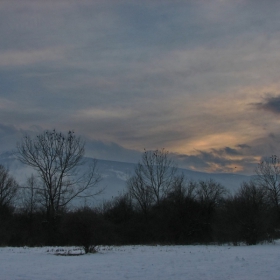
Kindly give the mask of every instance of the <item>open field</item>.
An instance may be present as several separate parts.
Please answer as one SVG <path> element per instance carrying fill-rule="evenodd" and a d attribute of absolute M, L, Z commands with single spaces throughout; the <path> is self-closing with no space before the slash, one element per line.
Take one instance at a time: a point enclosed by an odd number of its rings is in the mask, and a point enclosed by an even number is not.
<path fill-rule="evenodd" d="M 57 256 L 56 253 L 61 253 L 69 252 L 74 254 L 79 253 L 79 250 L 72 248 L 56 248 L 52 247 L 30 248 L 0 248 L 0 280 L 50 280 L 61 279 L 74 280 L 81 279 L 85 280 L 90 279 L 98 280 L 123 279 L 159 279 L 163 280 L 172 279 L 201 279 L 214 280 L 236 279 L 240 280 L 245 279 L 260 279 L 273 280 L 280 279 L 280 243 L 279 241 L 274 244 L 268 244 L 253 246 L 217 246 L 213 245 L 207 246 L 200 245 L 190 246 L 100 246 L 98 253 L 86 255 L 74 256 Z"/>

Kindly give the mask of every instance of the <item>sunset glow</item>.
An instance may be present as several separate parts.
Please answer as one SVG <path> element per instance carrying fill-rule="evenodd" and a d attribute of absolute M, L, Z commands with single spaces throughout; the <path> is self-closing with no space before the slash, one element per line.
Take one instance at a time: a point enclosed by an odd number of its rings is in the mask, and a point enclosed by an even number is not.
<path fill-rule="evenodd" d="M 280 2 L 272 0 L 264 1 L 243 0 L 239 1 L 157 1 L 116 0 L 93 1 L 88 0 L 74 1 L 63 0 L 59 1 L 3 0 L 0 5 L 1 32 L 0 53 L 0 126 L 1 152 L 14 149 L 17 141 L 26 133 L 35 134 L 39 131 L 55 128 L 62 131 L 73 130 L 87 141 L 87 155 L 110 160 L 138 162 L 143 149 L 166 148 L 175 157 L 181 167 L 210 172 L 235 172 L 251 174 L 257 161 L 271 154 L 280 154 L 280 85 L 279 76 L 280 54 L 279 18 Z"/>

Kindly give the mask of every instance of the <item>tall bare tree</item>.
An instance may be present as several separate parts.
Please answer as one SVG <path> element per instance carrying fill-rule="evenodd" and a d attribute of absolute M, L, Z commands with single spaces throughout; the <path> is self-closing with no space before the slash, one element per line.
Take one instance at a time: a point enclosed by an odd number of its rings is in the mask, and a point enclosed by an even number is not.
<path fill-rule="evenodd" d="M 72 200 L 76 197 L 80 197 L 91 196 L 95 194 L 92 190 L 100 180 L 100 176 L 96 171 L 96 161 L 94 161 L 90 171 L 82 174 L 79 172 L 78 168 L 82 163 L 84 152 L 84 143 L 81 138 L 76 136 L 72 130 L 65 135 L 55 130 L 52 131 L 46 131 L 34 138 L 27 135 L 22 140 L 17 146 L 17 157 L 21 162 L 30 166 L 36 171 L 40 181 L 37 187 L 37 193 L 40 197 L 41 201 L 47 212 L 47 217 L 51 219 L 55 218 L 56 214 L 61 210 Z"/>
<path fill-rule="evenodd" d="M 146 151 L 143 152 L 141 161 L 136 165 L 135 170 L 133 175 L 128 179 L 127 184 L 128 189 L 133 199 L 135 199 L 138 204 L 145 213 L 153 203 L 159 203 L 162 199 L 166 197 L 169 191 L 170 191 L 177 179 L 177 169 L 173 161 L 169 156 L 168 150 L 160 149 L 162 150 Z"/>
<path fill-rule="evenodd" d="M 275 155 L 274 155 L 269 158 L 267 158 L 261 161 L 258 165 L 256 169 L 257 178 L 257 182 L 263 187 L 269 191 L 270 195 L 271 198 L 275 206 L 279 207 L 280 201 L 280 163 L 279 158 Z"/>
<path fill-rule="evenodd" d="M 276 209 L 278 214 L 279 221 L 280 223 L 280 162 L 279 157 L 275 156 L 277 155 L 273 155 L 269 158 L 267 158 L 261 161 L 257 166 L 255 171 L 257 175 L 257 179 L 256 179 L 259 186 L 263 187 L 267 192 L 268 196 L 269 199 Z"/>

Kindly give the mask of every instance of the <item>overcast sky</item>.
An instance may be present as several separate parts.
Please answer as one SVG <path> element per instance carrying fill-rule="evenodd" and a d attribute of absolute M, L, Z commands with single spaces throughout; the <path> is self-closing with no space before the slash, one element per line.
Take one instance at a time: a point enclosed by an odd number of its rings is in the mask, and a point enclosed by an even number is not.
<path fill-rule="evenodd" d="M 280 0 L 88 0 L 0 0 L 0 151 L 13 149 L 24 133 L 39 133 L 44 130 L 55 128 L 59 131 L 73 130 L 87 140 L 87 154 L 98 158 L 136 162 L 144 149 L 165 148 L 175 155 L 179 166 L 209 172 L 227 172 L 254 173 L 254 167 L 261 157 L 280 153 L 280 140 Z"/>

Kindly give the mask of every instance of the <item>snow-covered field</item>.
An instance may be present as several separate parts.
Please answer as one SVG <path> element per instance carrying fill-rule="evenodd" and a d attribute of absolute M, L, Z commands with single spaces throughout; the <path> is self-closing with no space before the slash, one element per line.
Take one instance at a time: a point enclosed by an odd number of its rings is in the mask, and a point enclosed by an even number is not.
<path fill-rule="evenodd" d="M 221 280 L 232 279 L 254 279 L 269 280 L 280 279 L 280 241 L 273 244 L 269 244 L 253 246 L 205 246 L 200 245 L 194 246 L 129 246 L 99 247 L 99 252 L 95 254 L 76 256 L 58 256 L 54 254 L 60 251 L 56 248 L 49 248 L 45 247 L 39 248 L 0 248 L 0 280 L 7 280 L 21 279 L 31 280 L 52 280 L 59 279 L 76 280 L 81 279 L 85 280 L 90 279 L 98 280 L 123 279 L 158 279 L 162 280 L 177 279 L 182 279 L 186 280 L 193 279 Z M 65 247 L 63 250 L 69 250 Z M 79 252 L 71 250 L 75 253 Z"/>

